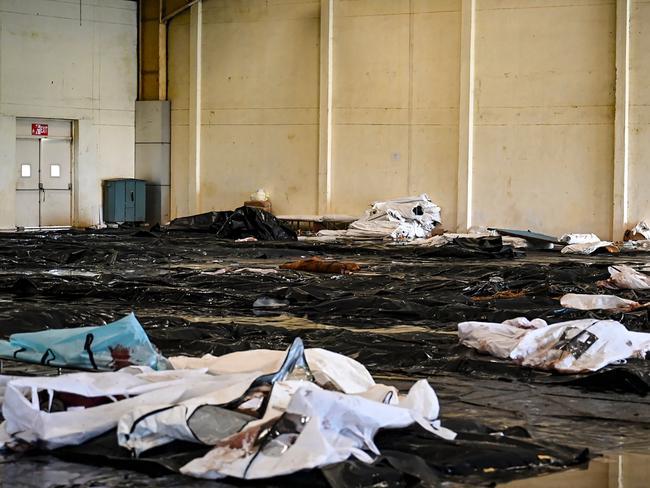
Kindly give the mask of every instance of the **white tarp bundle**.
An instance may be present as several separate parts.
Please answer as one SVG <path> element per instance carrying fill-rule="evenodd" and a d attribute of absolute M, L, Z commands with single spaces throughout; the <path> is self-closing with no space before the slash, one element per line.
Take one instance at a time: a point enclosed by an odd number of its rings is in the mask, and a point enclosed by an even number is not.
<path fill-rule="evenodd" d="M 465 345 L 500 358 L 510 358 L 523 366 L 566 373 L 579 373 L 598 370 L 609 364 L 634 357 L 643 358 L 650 349 L 650 333 L 642 333 L 630 331 L 618 322 L 610 320 L 583 319 L 548 325 L 540 319 L 529 322 L 525 319 L 517 319 L 501 323 L 465 322 L 457 324 L 460 342 Z"/>
<path fill-rule="evenodd" d="M 613 249 L 613 243 L 609 241 L 597 241 L 593 242 L 579 242 L 574 244 L 570 244 L 561 249 L 561 254 L 575 254 L 588 255 L 592 254 L 599 249 L 604 248 Z"/>
<path fill-rule="evenodd" d="M 430 236 L 435 226 L 441 222 L 441 208 L 433 203 L 425 193 L 418 196 L 407 197 L 381 202 L 374 202 L 364 216 L 349 225 L 348 231 L 322 231 L 318 234 L 321 238 L 330 236 L 353 239 L 382 239 L 409 240 L 417 238 L 426 238 Z"/>
<path fill-rule="evenodd" d="M 5 418 L 0 434 L 0 441 L 10 445 L 15 439 L 52 448 L 81 443 L 117 427 L 117 442 L 137 455 L 175 440 L 195 442 L 214 447 L 208 454 L 187 464 L 181 472 L 197 477 L 212 478 L 231 476 L 250 479 L 276 476 L 344 460 L 353 455 L 369 463 L 373 458 L 368 452 L 378 454 L 372 438 L 378 429 L 404 427 L 415 423 L 444 438 L 453 439 L 456 435 L 438 424 L 439 405 L 436 395 L 426 381 L 416 382 L 407 396 L 401 397 L 394 387 L 377 384 L 361 364 L 347 357 L 321 349 L 304 349 L 299 338 L 287 352 L 263 350 L 240 352 L 218 357 L 172 358 L 176 370 L 154 371 L 146 367 L 133 367 L 110 373 L 80 373 L 51 377 L 7 378 L 2 410 Z"/>
<path fill-rule="evenodd" d="M 130 367 L 117 372 L 95 373 L 77 373 L 51 377 L 24 377 L 12 379 L 6 383 L 2 408 L 4 420 L 3 427 L 7 434 L 29 443 L 38 443 L 50 449 L 83 442 L 115 428 L 119 418 L 141 405 L 163 402 L 175 402 L 184 398 L 209 391 L 213 386 L 205 384 L 214 378 L 207 377 L 205 370 L 156 372 L 147 367 Z M 95 399 L 106 398 L 108 402 L 91 408 L 79 406 L 56 412 L 52 407 L 57 405 L 56 398 L 61 395 Z"/>
<path fill-rule="evenodd" d="M 615 289 L 628 289 L 643 290 L 650 289 L 650 276 L 639 272 L 635 270 L 631 267 L 626 265 L 617 265 L 608 267 L 610 275 L 609 279 L 598 282 L 598 285 L 606 288 Z"/>
<path fill-rule="evenodd" d="M 643 306 L 635 301 L 622 298 L 612 295 L 571 294 L 565 294 L 560 301 L 563 307 L 581 310 L 613 310 L 623 312 L 632 311 Z"/>

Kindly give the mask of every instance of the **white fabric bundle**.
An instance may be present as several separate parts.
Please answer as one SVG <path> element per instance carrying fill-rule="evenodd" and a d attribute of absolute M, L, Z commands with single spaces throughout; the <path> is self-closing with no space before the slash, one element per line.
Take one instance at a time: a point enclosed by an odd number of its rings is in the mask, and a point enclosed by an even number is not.
<path fill-rule="evenodd" d="M 79 444 L 117 427 L 117 443 L 137 455 L 175 440 L 194 442 L 214 447 L 207 455 L 189 462 L 181 471 L 189 475 L 207 478 L 231 476 L 248 479 L 271 477 L 342 461 L 353 455 L 369 463 L 373 458 L 364 449 L 378 455 L 373 438 L 378 429 L 404 427 L 416 423 L 432 433 L 451 440 L 456 436 L 438 423 L 439 403 L 435 393 L 425 380 L 418 381 L 403 398 L 394 387 L 377 384 L 362 365 L 350 358 L 322 349 L 304 349 L 299 338 L 287 351 L 256 350 L 199 358 L 178 357 L 171 360 L 177 370 L 155 371 L 145 367 L 130 368 L 108 373 L 81 373 L 50 377 L 6 378 L 3 408 L 4 422 L 0 431 L 0 443 L 7 445 L 19 440 L 52 448 Z M 52 411 L 55 404 L 62 411 Z"/>
<path fill-rule="evenodd" d="M 518 321 L 507 323 L 464 322 L 458 324 L 458 332 L 461 344 L 501 358 L 509 358 L 524 366 L 564 373 L 580 373 L 599 370 L 609 364 L 633 357 L 643 358 L 650 349 L 650 333 L 641 333 L 629 331 L 619 322 L 607 320 L 583 319 L 542 326 L 534 329 L 522 328 Z"/>

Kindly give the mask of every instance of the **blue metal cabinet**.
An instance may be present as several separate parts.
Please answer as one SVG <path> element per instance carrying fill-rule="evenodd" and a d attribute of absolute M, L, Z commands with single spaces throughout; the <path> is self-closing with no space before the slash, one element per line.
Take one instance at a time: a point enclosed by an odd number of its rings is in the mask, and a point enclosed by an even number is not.
<path fill-rule="evenodd" d="M 146 194 L 146 181 L 137 179 L 112 179 L 103 181 L 103 203 L 104 221 L 109 223 L 128 222 L 145 222 Z"/>

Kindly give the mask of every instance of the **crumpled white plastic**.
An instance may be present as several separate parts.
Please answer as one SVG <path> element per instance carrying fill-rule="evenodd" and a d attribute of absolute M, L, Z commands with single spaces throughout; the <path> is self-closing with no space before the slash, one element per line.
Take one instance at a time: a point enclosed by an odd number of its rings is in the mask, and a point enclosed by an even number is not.
<path fill-rule="evenodd" d="M 561 253 L 566 254 L 576 254 L 589 255 L 593 253 L 598 249 L 607 247 L 613 245 L 613 243 L 608 241 L 597 241 L 595 242 L 588 242 L 582 243 L 570 244 L 561 249 Z"/>
<path fill-rule="evenodd" d="M 639 272 L 635 270 L 631 267 L 626 265 L 617 265 L 608 267 L 610 275 L 609 279 L 598 282 L 598 285 L 606 288 L 615 289 L 632 289 L 639 290 L 650 289 L 650 276 Z"/>
<path fill-rule="evenodd" d="M 581 310 L 606 310 L 629 311 L 641 307 L 641 303 L 611 295 L 570 294 L 565 294 L 560 301 L 563 307 Z"/>
<path fill-rule="evenodd" d="M 645 221 L 640 221 L 634 228 L 629 231 L 629 238 L 635 240 L 646 240 L 650 239 L 650 228 Z"/>
<path fill-rule="evenodd" d="M 630 331 L 620 323 L 612 320 L 581 319 L 573 321 L 563 322 L 531 330 L 503 323 L 465 322 L 457 324 L 460 343 L 501 358 L 510 358 L 523 366 L 555 371 L 561 373 L 580 373 L 599 370 L 609 364 L 633 357 L 643 358 L 650 349 L 650 334 Z"/>
<path fill-rule="evenodd" d="M 592 233 L 588 234 L 565 234 L 560 237 L 559 241 L 569 244 L 577 244 L 594 243 L 601 242 L 601 239 L 596 235 Z"/>
<path fill-rule="evenodd" d="M 217 357 L 173 358 L 175 366 L 189 369 L 156 371 L 143 367 L 133 367 L 110 373 L 79 373 L 50 377 L 7 378 L 3 408 L 4 422 L 0 429 L 0 446 L 18 439 L 50 448 L 79 444 L 117 427 L 117 441 L 137 455 L 175 440 L 197 442 L 216 447 L 205 456 L 191 461 L 182 470 L 185 474 L 209 478 L 232 476 L 249 479 L 275 476 L 344 460 L 353 456 L 370 463 L 378 451 L 372 440 L 378 429 L 404 427 L 415 423 L 444 439 L 454 439 L 455 433 L 440 426 L 438 398 L 425 380 L 418 381 L 404 397 L 394 387 L 376 384 L 366 369 L 353 359 L 322 349 L 304 349 L 297 338 L 289 351 L 252 350 Z M 88 398 L 102 397 L 108 402 L 102 405 L 83 407 L 62 399 L 61 392 Z M 52 403 L 55 397 L 69 409 L 52 413 L 44 402 Z M 203 407 L 198 417 L 191 419 Z"/>
<path fill-rule="evenodd" d="M 251 425 L 241 432 L 222 442 L 204 456 L 191 461 L 180 469 L 183 474 L 210 479 L 217 479 L 229 476 L 246 479 L 256 479 L 289 474 L 297 471 L 340 462 L 353 456 L 365 462 L 374 460 L 363 449 L 380 454 L 372 439 L 379 428 L 398 428 L 417 423 L 427 430 L 447 439 L 454 439 L 455 433 L 431 423 L 433 419 L 424 417 L 438 412 L 436 408 L 431 409 L 432 404 L 438 405 L 435 394 L 426 381 L 422 380 L 413 386 L 403 406 L 379 403 L 362 397 L 324 390 L 312 383 L 303 383 L 291 398 L 284 415 L 302 422 L 300 433 L 280 435 L 254 446 L 250 440 L 257 436 L 261 426 Z"/>
<path fill-rule="evenodd" d="M 2 414 L 5 419 L 4 428 L 7 434 L 31 443 L 38 442 L 50 449 L 72 444 L 79 444 L 114 428 L 121 416 L 142 405 L 154 403 L 179 401 L 186 397 L 204 393 L 213 387 L 205 386 L 210 379 L 203 370 L 154 371 L 147 367 L 130 367 L 117 372 L 97 373 L 77 373 L 51 377 L 30 377 L 14 378 L 7 382 L 2 407 Z M 51 413 L 40 409 L 39 392 L 44 392 L 46 400 L 51 404 L 55 392 L 71 393 L 85 397 L 127 397 L 125 399 L 90 408 L 81 408 Z"/>
<path fill-rule="evenodd" d="M 412 196 L 386 201 L 374 202 L 364 216 L 349 225 L 348 229 L 344 231 L 321 231 L 318 235 L 322 237 L 329 236 L 351 239 L 381 239 L 410 240 L 418 238 L 428 238 L 436 225 L 441 222 L 441 208 L 433 203 L 425 193 L 418 196 Z"/>

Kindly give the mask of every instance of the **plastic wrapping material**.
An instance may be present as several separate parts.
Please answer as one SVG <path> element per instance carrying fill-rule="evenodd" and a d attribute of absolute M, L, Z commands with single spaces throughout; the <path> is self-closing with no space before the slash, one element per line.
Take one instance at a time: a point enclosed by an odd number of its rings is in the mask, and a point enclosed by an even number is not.
<path fill-rule="evenodd" d="M 564 254 L 575 254 L 590 255 L 598 252 L 617 253 L 621 250 L 611 242 L 607 241 L 598 241 L 594 242 L 586 242 L 567 245 L 560 252 Z"/>
<path fill-rule="evenodd" d="M 610 266 L 608 270 L 610 274 L 610 278 L 606 280 L 600 281 L 596 284 L 603 287 L 613 289 L 621 289 L 646 290 L 650 289 L 650 276 L 639 272 L 629 266 L 621 264 L 622 265 Z"/>
<path fill-rule="evenodd" d="M 640 221 L 634 228 L 630 230 L 626 230 L 624 236 L 624 241 L 635 240 L 646 240 L 650 239 L 650 228 L 645 221 Z"/>
<path fill-rule="evenodd" d="M 561 299 L 561 306 L 581 310 L 611 310 L 623 312 L 630 312 L 643 306 L 637 302 L 621 298 L 613 295 L 597 295 L 575 294 L 566 294 Z"/>
<path fill-rule="evenodd" d="M 435 226 L 441 222 L 440 207 L 434 204 L 426 194 L 380 202 L 374 202 L 364 216 L 350 224 L 348 230 L 336 232 L 330 231 L 319 235 L 353 239 L 376 239 L 411 240 L 417 238 L 426 238 L 430 236 Z"/>
<path fill-rule="evenodd" d="M 404 428 L 416 423 L 429 432 L 449 440 L 455 437 L 454 432 L 440 426 L 437 418 L 440 410 L 436 395 L 425 380 L 415 383 L 405 397 L 400 398 L 395 388 L 376 384 L 362 366 L 354 361 L 326 351 L 311 351 L 316 365 L 312 373 L 301 339 L 297 338 L 284 356 L 279 369 L 268 372 L 278 356 L 270 351 L 244 358 L 239 353 L 212 361 L 212 371 L 234 369 L 233 373 L 211 374 L 205 369 L 154 372 L 147 368 L 131 368 L 112 373 L 79 373 L 50 378 L 12 378 L 7 381 L 3 407 L 5 444 L 18 440 L 52 449 L 84 442 L 117 427 L 117 442 L 137 455 L 175 441 L 192 442 L 214 446 L 205 456 L 196 458 L 180 469 L 182 473 L 197 477 L 220 478 L 227 476 L 250 479 L 275 477 L 343 461 L 352 456 L 369 463 L 379 452 L 372 439 L 380 428 Z M 351 394 L 339 390 L 342 383 Z"/>
<path fill-rule="evenodd" d="M 501 358 L 507 357 L 524 366 L 563 373 L 580 373 L 598 370 L 612 363 L 631 358 L 644 358 L 650 349 L 650 333 L 630 332 L 618 321 L 585 319 L 559 323 L 531 330 L 522 328 L 517 325 L 475 322 L 466 322 L 458 324 L 458 332 L 461 343 L 465 345 Z"/>
<path fill-rule="evenodd" d="M 219 238 L 244 241 L 249 238 L 254 238 L 258 240 L 297 240 L 295 232 L 281 222 L 270 213 L 258 208 L 244 206 L 232 211 L 212 212 L 191 216 L 178 218 L 171 221 L 165 230 L 172 231 L 199 232 L 206 232 L 214 234 Z"/>
<path fill-rule="evenodd" d="M 362 268 L 358 264 L 351 262 L 336 261 L 324 260 L 318 257 L 313 257 L 308 259 L 285 263 L 280 265 L 280 269 L 287 269 L 323 273 L 328 273 L 345 274 L 358 271 Z"/>
<path fill-rule="evenodd" d="M 0 358 L 66 368 L 109 371 L 132 365 L 148 366 L 154 369 L 168 369 L 168 363 L 152 344 L 133 313 L 117 321 L 103 326 L 48 330 L 39 332 L 16 334 L 11 335 L 8 341 L 0 341 Z"/>
<path fill-rule="evenodd" d="M 597 235 L 591 233 L 589 234 L 565 234 L 561 236 L 559 240 L 564 243 L 571 245 L 578 244 L 597 243 L 602 241 Z"/>
<path fill-rule="evenodd" d="M 41 445 L 49 449 L 78 444 L 115 428 L 120 418 L 140 406 L 154 403 L 178 401 L 189 395 L 206 392 L 213 388 L 203 371 L 154 371 L 144 367 L 128 368 L 118 372 L 94 373 L 77 373 L 53 377 L 28 377 L 10 380 L 7 384 L 1 411 L 5 420 L 3 427 L 6 433 L 24 442 Z"/>

